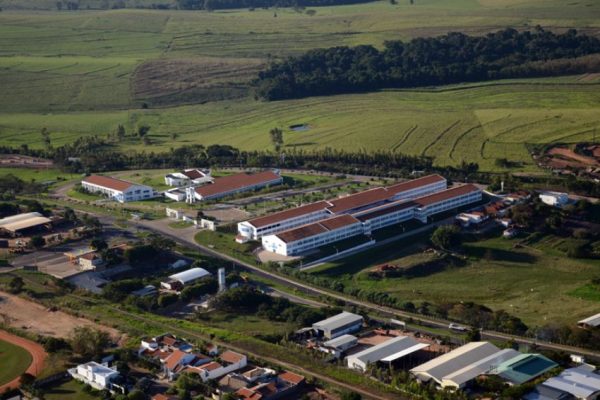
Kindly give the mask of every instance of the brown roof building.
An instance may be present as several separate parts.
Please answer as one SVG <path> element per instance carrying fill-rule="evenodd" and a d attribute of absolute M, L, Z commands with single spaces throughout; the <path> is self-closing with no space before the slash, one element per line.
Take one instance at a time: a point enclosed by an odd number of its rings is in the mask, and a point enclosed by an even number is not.
<path fill-rule="evenodd" d="M 277 185 L 282 183 L 283 179 L 278 173 L 271 171 L 265 171 L 256 173 L 239 173 L 214 179 L 213 183 L 195 189 L 196 199 L 201 200 L 214 199 L 243 192 L 262 188 L 271 185 Z"/>

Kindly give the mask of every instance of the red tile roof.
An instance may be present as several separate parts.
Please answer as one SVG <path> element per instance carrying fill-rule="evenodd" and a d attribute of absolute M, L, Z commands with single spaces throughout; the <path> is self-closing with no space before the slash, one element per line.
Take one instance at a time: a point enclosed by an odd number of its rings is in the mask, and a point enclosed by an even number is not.
<path fill-rule="evenodd" d="M 399 183 L 386 187 L 386 188 L 391 194 L 395 194 L 400 192 L 405 191 L 432 184 L 438 182 L 445 181 L 446 179 L 438 174 L 434 174 L 411 180 Z"/>
<path fill-rule="evenodd" d="M 263 396 L 259 393 L 247 388 L 240 388 L 235 392 L 237 396 L 245 400 L 261 400 Z"/>
<path fill-rule="evenodd" d="M 463 195 L 473 192 L 480 191 L 480 189 L 475 186 L 471 184 L 467 184 L 461 186 L 455 187 L 439 192 L 434 193 L 430 195 L 419 198 L 414 201 L 419 207 L 423 207 L 443 201 L 449 199 Z"/>
<path fill-rule="evenodd" d="M 249 186 L 253 186 L 266 183 L 280 179 L 282 178 L 273 171 L 265 171 L 251 174 L 243 173 L 217 178 L 210 184 L 197 188 L 195 192 L 204 197 L 208 197 L 244 188 Z"/>
<path fill-rule="evenodd" d="M 169 370 L 173 370 L 174 368 L 178 366 L 181 361 L 181 360 L 188 354 L 184 352 L 179 350 L 175 350 L 166 360 L 165 365 Z"/>
<path fill-rule="evenodd" d="M 195 368 L 201 369 L 207 371 L 211 371 L 222 367 L 223 366 L 219 363 L 214 361 L 197 367 Z"/>
<path fill-rule="evenodd" d="M 361 222 L 349 214 L 345 214 L 338 216 L 323 220 L 295 228 L 282 232 L 276 234 L 277 237 L 286 243 L 292 242 L 332 230 L 338 229 L 345 226 Z"/>
<path fill-rule="evenodd" d="M 192 169 L 190 170 L 186 170 L 182 172 L 182 174 L 193 180 L 194 179 L 202 178 L 202 177 L 206 176 L 203 172 L 197 169 Z"/>
<path fill-rule="evenodd" d="M 286 371 L 278 375 L 279 379 L 283 380 L 290 383 L 297 385 L 301 383 L 305 380 L 305 377 L 291 372 L 290 371 Z"/>
<path fill-rule="evenodd" d="M 325 201 L 321 201 L 304 205 L 294 208 L 278 212 L 265 216 L 256 218 L 249 221 L 247 221 L 255 227 L 258 228 L 275 223 L 279 221 L 282 221 L 307 214 L 326 209 L 330 204 Z"/>
<path fill-rule="evenodd" d="M 244 359 L 246 357 L 245 356 L 239 353 L 231 351 L 227 351 L 223 352 L 220 357 L 221 360 L 226 362 L 229 363 L 237 363 Z"/>
<path fill-rule="evenodd" d="M 92 175 L 83 179 L 83 183 L 84 182 L 104 187 L 114 190 L 119 191 L 123 191 L 134 185 L 133 183 L 118 179 L 99 175 Z"/>
<path fill-rule="evenodd" d="M 329 201 L 333 205 L 328 209 L 335 214 L 343 212 L 386 200 L 391 196 L 383 187 L 378 187 Z"/>
<path fill-rule="evenodd" d="M 377 217 L 395 212 L 401 210 L 417 206 L 413 201 L 400 200 L 402 201 L 387 204 L 372 209 L 366 210 L 359 214 L 355 214 L 357 219 L 363 222 Z"/>

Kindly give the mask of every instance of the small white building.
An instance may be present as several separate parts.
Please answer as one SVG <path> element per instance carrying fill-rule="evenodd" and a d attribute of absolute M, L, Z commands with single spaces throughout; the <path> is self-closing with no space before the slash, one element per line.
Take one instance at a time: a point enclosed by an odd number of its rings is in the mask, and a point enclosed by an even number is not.
<path fill-rule="evenodd" d="M 206 183 L 212 182 L 213 178 L 212 179 L 211 174 L 209 170 L 194 169 L 186 169 L 180 172 L 170 173 L 165 176 L 165 184 L 172 187 L 193 186 L 197 186 Z"/>
<path fill-rule="evenodd" d="M 550 191 L 546 191 L 539 194 L 540 200 L 545 204 L 555 207 L 562 207 L 570 202 L 569 201 L 568 193 Z"/>
<path fill-rule="evenodd" d="M 578 326 L 582 327 L 583 328 L 592 328 L 599 327 L 600 325 L 600 313 L 594 315 L 579 321 L 578 322 Z"/>
<path fill-rule="evenodd" d="M 89 252 L 82 255 L 78 257 L 78 263 L 82 270 L 94 270 L 103 264 L 103 259 L 98 253 L 94 251 L 95 252 Z"/>
<path fill-rule="evenodd" d="M 170 189 L 164 192 L 164 196 L 172 200 L 177 201 L 184 201 L 186 198 L 186 192 L 184 189 L 176 188 L 174 189 Z"/>
<path fill-rule="evenodd" d="M 168 290 L 173 290 L 177 291 L 181 290 L 184 286 L 192 284 L 202 279 L 211 275 L 208 271 L 202 268 L 191 268 L 191 269 L 169 276 L 169 281 L 165 282 L 161 282 L 161 287 Z"/>
<path fill-rule="evenodd" d="M 93 193 L 99 193 L 112 200 L 123 203 L 127 202 L 145 200 L 155 197 L 157 195 L 152 187 L 133 183 L 110 177 L 96 175 L 92 175 L 83 179 L 81 183 L 82 187 L 87 191 Z"/>
<path fill-rule="evenodd" d="M 115 386 L 114 382 L 120 375 L 116 368 L 112 368 L 105 364 L 101 364 L 91 361 L 87 363 L 79 365 L 77 367 L 68 370 L 69 374 L 75 379 L 89 385 L 95 389 L 100 390 L 108 390 L 112 392 L 117 391 L 121 392 L 122 391 L 120 386 Z"/>
<path fill-rule="evenodd" d="M 242 354 L 228 350 L 221 354 L 218 361 L 213 361 L 203 365 L 185 368 L 187 372 L 192 372 L 197 373 L 204 382 L 211 380 L 217 379 L 230 373 L 246 367 L 247 363 L 247 357 Z"/>

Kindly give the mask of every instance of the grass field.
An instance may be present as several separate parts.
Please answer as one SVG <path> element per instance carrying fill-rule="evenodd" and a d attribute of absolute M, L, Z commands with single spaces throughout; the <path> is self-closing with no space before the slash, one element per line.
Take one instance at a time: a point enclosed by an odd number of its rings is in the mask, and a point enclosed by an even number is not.
<path fill-rule="evenodd" d="M 51 400 L 96 400 L 100 397 L 95 396 L 91 393 L 87 393 L 83 390 L 84 386 L 83 384 L 74 380 L 70 380 L 58 386 L 54 386 L 50 388 L 46 391 L 44 391 L 44 399 Z"/>
<path fill-rule="evenodd" d="M 0 340 L 0 364 L 3 368 L 0 368 L 0 386 L 9 382 L 26 371 L 32 361 L 31 354 L 22 348 L 2 340 Z"/>
<path fill-rule="evenodd" d="M 386 40 L 435 35 L 453 31 L 481 34 L 507 27 L 525 28 L 537 25 L 558 30 L 574 27 L 593 35 L 600 33 L 600 3 L 591 0 L 569 3 L 553 0 L 419 0 L 411 7 L 406 0 L 395 6 L 386 1 L 347 6 L 315 8 L 315 16 L 289 9 L 200 12 L 132 9 L 70 12 L 14 10 L 15 1 L 2 0 L 6 10 L 0 14 L 0 102 L 0 144 L 41 146 L 41 127 L 49 128 L 53 146 L 64 145 L 83 135 L 107 135 L 122 123 L 130 133 L 143 123 L 151 126 L 149 146 L 132 137 L 117 145 L 122 149 L 160 151 L 193 143 L 228 144 L 247 150 L 270 148 L 268 129 L 307 122 L 312 128 L 304 132 L 285 131 L 285 145 L 304 150 L 332 147 L 353 151 L 390 149 L 402 153 L 433 156 L 440 166 L 474 160 L 485 170 L 498 169 L 493 162 L 500 157 L 524 163 L 520 170 L 536 169 L 523 143 L 588 140 L 599 125 L 600 78 L 593 75 L 453 86 L 435 89 L 398 91 L 264 103 L 249 98 L 246 82 L 264 62 L 283 56 L 298 54 L 309 49 L 339 45 L 373 44 L 379 47 Z M 37 0 L 36 7 L 54 7 L 54 2 Z M 179 135 L 175 141 L 171 139 L 172 132 Z"/>
<path fill-rule="evenodd" d="M 62 181 L 81 178 L 82 174 L 72 174 L 67 172 L 63 172 L 53 168 L 47 169 L 19 168 L 0 168 L 0 175 L 4 175 L 11 174 L 17 176 L 22 179 L 29 182 L 34 181 L 38 183 L 54 181 Z"/>
<path fill-rule="evenodd" d="M 377 264 L 388 263 L 409 267 L 423 261 L 423 247 L 401 243 L 367 251 L 361 254 L 327 264 L 309 272 L 342 282 L 347 287 L 386 292 L 403 301 L 411 301 L 417 304 L 423 301 L 435 303 L 471 301 L 488 306 L 494 310 L 503 309 L 521 318 L 530 326 L 541 325 L 554 321 L 573 323 L 579 319 L 594 314 L 600 305 L 598 293 L 589 292 L 587 285 L 591 279 L 600 275 L 600 262 L 596 260 L 583 260 L 566 258 L 563 254 L 548 252 L 543 245 L 529 249 L 512 249 L 513 241 L 500 238 L 465 244 L 469 259 L 465 266 L 448 268 L 413 277 L 374 279 L 368 276 L 367 271 Z"/>

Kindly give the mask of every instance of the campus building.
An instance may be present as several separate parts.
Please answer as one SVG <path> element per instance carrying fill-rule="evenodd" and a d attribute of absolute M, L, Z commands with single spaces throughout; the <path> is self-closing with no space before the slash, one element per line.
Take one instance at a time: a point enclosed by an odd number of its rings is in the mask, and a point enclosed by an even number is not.
<path fill-rule="evenodd" d="M 122 203 L 149 199 L 157 196 L 152 187 L 133 183 L 110 177 L 96 175 L 92 175 L 83 179 L 81 183 L 82 187 L 89 192 L 94 193 L 100 193 L 108 198 Z"/>
<path fill-rule="evenodd" d="M 265 250 L 278 254 L 286 256 L 290 256 L 298 254 L 335 242 L 359 235 L 363 233 L 363 227 L 361 221 L 350 215 L 341 215 L 336 217 L 326 219 L 273 235 L 264 236 L 262 239 L 262 245 Z"/>
<path fill-rule="evenodd" d="M 197 201 L 212 200 L 241 193 L 260 189 L 271 186 L 279 185 L 283 182 L 283 178 L 279 175 L 279 171 L 265 171 L 254 173 L 240 173 L 223 177 L 215 178 L 212 183 L 196 188 L 186 188 L 186 202 L 191 203 Z"/>
<path fill-rule="evenodd" d="M 211 174 L 209 170 L 194 169 L 186 169 L 179 172 L 170 173 L 164 176 L 164 180 L 166 185 L 173 187 L 193 186 L 197 186 L 206 183 L 212 182 L 213 178 L 212 179 Z"/>
<path fill-rule="evenodd" d="M 374 231 L 389 226 L 413 219 L 417 219 L 423 223 L 428 223 L 431 216 L 456 209 L 482 200 L 482 191 L 474 185 L 468 184 L 444 190 L 411 200 L 402 199 L 393 201 L 381 201 L 383 195 L 380 188 L 360 193 L 362 197 L 357 201 L 348 202 L 343 197 L 344 202 L 331 201 L 327 203 L 334 204 L 325 210 L 347 211 L 352 210 L 351 214 L 344 213 L 336 217 L 332 217 L 261 237 L 264 250 L 287 256 L 295 256 L 334 242 L 361 235 L 369 236 Z M 318 211 L 314 211 L 310 218 L 317 218 Z M 246 225 L 242 227 L 238 226 L 239 230 L 255 226 Z M 270 229 L 276 229 L 275 224 L 271 222 Z M 258 231 L 251 231 L 250 235 L 258 234 Z M 364 205 L 368 203 L 370 207 Z"/>
<path fill-rule="evenodd" d="M 378 187 L 335 199 L 302 205 L 298 207 L 282 211 L 265 216 L 238 223 L 238 234 L 248 239 L 257 240 L 266 235 L 271 235 L 336 215 L 351 214 L 380 207 L 392 207 L 406 200 L 417 198 L 446 189 L 447 185 L 446 179 L 439 175 L 430 175 L 421 178 L 399 183 L 386 187 Z"/>

